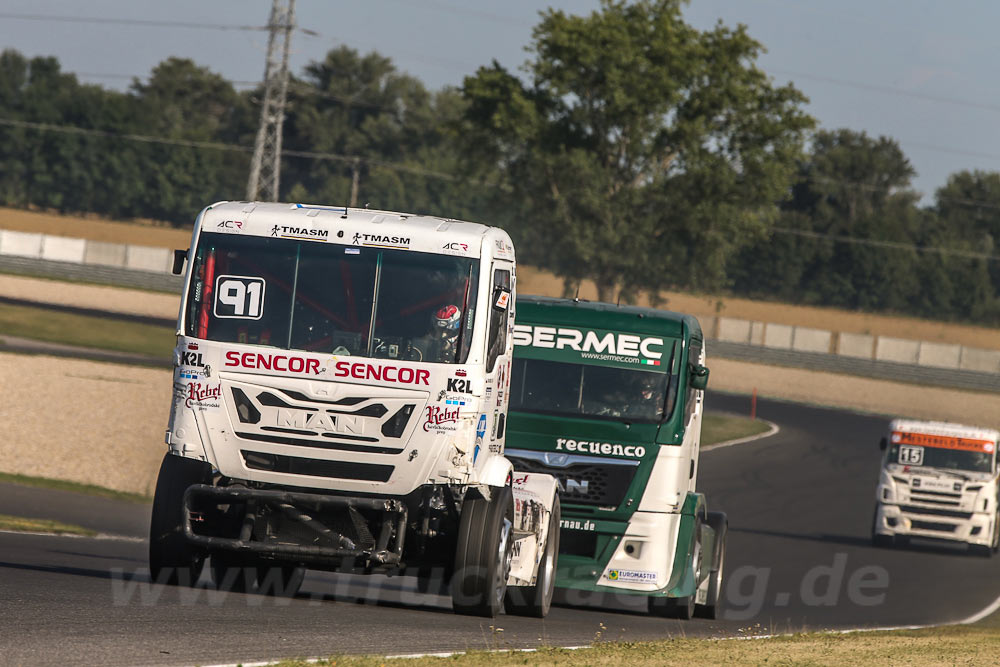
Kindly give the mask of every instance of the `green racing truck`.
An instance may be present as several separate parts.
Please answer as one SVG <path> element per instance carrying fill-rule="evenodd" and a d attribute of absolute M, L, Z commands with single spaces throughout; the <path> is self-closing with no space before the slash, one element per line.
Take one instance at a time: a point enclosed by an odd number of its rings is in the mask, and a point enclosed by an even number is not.
<path fill-rule="evenodd" d="M 650 614 L 687 619 L 694 615 L 715 618 L 719 615 L 727 526 L 725 513 L 708 511 L 705 496 L 696 491 L 704 394 L 708 379 L 703 332 L 696 318 L 674 312 L 569 299 L 519 296 L 513 337 L 515 348 L 510 387 L 506 455 L 520 471 L 552 474 L 558 481 L 562 507 L 556 587 L 607 593 L 646 596 Z"/>

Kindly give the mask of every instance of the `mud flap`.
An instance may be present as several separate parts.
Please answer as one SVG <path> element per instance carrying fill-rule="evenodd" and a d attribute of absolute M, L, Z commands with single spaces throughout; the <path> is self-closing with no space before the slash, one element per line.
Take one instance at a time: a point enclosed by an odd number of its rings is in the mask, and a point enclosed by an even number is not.
<path fill-rule="evenodd" d="M 549 518 L 558 489 L 556 480 L 553 476 L 545 474 L 531 474 L 515 472 L 512 485 L 515 509 L 514 518 L 514 551 L 508 585 L 513 586 L 530 586 L 535 584 L 539 565 L 546 543 L 549 538 Z"/>

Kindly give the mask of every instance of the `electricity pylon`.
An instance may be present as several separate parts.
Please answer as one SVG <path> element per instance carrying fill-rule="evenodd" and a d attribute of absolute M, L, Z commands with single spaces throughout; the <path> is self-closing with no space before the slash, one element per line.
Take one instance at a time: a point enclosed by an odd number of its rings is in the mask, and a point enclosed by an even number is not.
<path fill-rule="evenodd" d="M 269 25 L 269 34 L 265 76 L 265 92 L 247 188 L 247 200 L 276 201 L 279 193 L 282 129 L 288 82 L 288 60 L 291 35 L 294 28 L 294 0 L 273 0 Z"/>

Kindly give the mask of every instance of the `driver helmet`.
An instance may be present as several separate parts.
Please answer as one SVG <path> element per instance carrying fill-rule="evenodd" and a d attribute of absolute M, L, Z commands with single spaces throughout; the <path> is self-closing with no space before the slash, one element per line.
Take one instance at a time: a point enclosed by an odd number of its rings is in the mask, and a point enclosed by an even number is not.
<path fill-rule="evenodd" d="M 450 304 L 441 307 L 435 314 L 434 319 L 436 329 L 443 338 L 457 335 L 459 329 L 461 324 L 461 311 L 456 305 Z"/>
<path fill-rule="evenodd" d="M 654 397 L 657 386 L 657 379 L 654 377 L 647 377 L 640 380 L 639 388 L 639 392 L 643 400 L 650 400 Z"/>

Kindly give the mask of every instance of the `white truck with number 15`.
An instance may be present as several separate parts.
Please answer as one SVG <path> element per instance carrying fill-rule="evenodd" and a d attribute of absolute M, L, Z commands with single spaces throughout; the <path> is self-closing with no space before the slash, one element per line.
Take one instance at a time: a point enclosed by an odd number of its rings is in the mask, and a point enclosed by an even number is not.
<path fill-rule="evenodd" d="M 872 533 L 873 543 L 878 546 L 905 544 L 912 537 L 930 538 L 968 543 L 970 550 L 987 557 L 997 552 L 1000 541 L 1000 516 L 998 512 L 998 475 L 996 455 L 999 431 L 991 429 L 941 422 L 896 419 L 891 422 L 888 433 L 880 442 L 883 453 Z"/>

